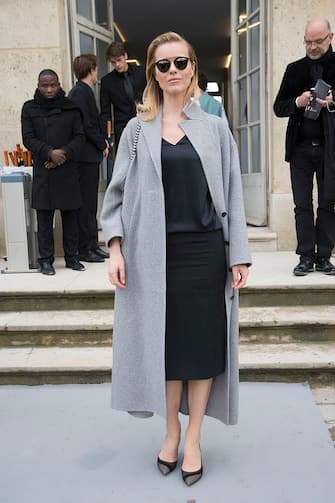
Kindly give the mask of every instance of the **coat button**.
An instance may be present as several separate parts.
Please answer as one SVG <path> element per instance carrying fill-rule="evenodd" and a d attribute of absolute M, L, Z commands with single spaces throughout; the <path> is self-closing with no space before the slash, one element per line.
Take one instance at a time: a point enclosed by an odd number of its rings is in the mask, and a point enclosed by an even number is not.
<path fill-rule="evenodd" d="M 229 241 L 224 241 L 225 245 L 229 246 L 227 245 L 229 245 Z"/>
<path fill-rule="evenodd" d="M 221 215 L 222 217 L 226 217 L 227 213 L 226 212 L 222 212 Z"/>

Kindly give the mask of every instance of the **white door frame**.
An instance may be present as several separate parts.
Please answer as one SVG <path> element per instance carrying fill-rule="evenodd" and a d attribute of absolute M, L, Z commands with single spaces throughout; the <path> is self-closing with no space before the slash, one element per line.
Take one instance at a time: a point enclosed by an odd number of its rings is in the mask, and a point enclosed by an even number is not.
<path fill-rule="evenodd" d="M 267 180 L 266 157 L 266 135 L 265 126 L 266 122 L 265 75 L 265 0 L 259 0 L 257 9 L 251 12 L 252 0 L 246 0 L 246 15 L 239 19 L 238 7 L 240 3 L 236 0 L 231 0 L 231 18 L 232 70 L 233 122 L 234 135 L 240 149 L 240 135 L 242 130 L 247 131 L 247 166 L 243 164 L 243 155 L 241 168 L 246 214 L 248 223 L 259 226 L 267 225 Z M 251 75 L 259 71 L 259 120 L 251 122 L 249 115 L 244 124 L 240 124 L 240 81 L 247 80 L 247 104 L 249 111 L 251 106 Z M 253 18 L 257 13 L 259 17 L 259 66 L 250 68 L 251 31 L 254 25 Z M 259 157 L 260 161 L 258 166 L 252 165 L 252 128 L 259 125 L 260 129 Z M 239 33 L 246 33 L 246 70 L 241 74 L 239 55 Z"/>

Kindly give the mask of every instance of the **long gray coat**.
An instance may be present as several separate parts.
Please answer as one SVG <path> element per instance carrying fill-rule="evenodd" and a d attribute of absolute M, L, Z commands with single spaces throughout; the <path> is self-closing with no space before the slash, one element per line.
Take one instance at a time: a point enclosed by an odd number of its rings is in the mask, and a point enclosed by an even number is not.
<path fill-rule="evenodd" d="M 148 122 L 141 121 L 136 157 L 130 162 L 138 118 L 132 119 L 124 130 L 119 147 L 112 180 L 106 193 L 101 218 L 106 243 L 115 236 L 120 236 L 123 256 L 126 264 L 126 289 L 116 289 L 113 352 L 112 407 L 123 411 L 155 413 L 165 416 L 166 412 L 164 352 L 165 348 L 166 254 L 164 194 L 161 175 L 161 111 L 155 120 Z M 238 155 L 237 150 L 226 120 L 207 114 L 194 102 L 187 105 L 183 111 L 188 119 L 179 124 L 196 150 L 201 160 L 215 209 L 222 222 L 222 228 L 226 245 L 227 263 L 230 267 L 237 264 L 251 263 L 248 246 Z M 229 424 L 237 423 L 238 403 L 238 292 L 231 289 L 232 275 L 229 269 L 225 293 L 228 330 L 227 342 L 228 346 L 226 371 L 214 379 L 206 414 Z M 186 385 L 183 394 L 181 412 L 188 413 Z"/>

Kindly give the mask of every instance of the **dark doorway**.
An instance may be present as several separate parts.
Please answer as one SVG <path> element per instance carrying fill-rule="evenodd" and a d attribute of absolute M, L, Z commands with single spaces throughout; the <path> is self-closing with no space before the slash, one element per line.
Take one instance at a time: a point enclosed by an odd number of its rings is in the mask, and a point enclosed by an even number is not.
<path fill-rule="evenodd" d="M 139 3 L 132 0 L 114 0 L 114 20 L 126 39 L 129 57 L 137 59 L 144 65 L 146 58 L 146 48 L 153 38 L 159 34 L 168 31 L 176 31 L 186 38 L 194 47 L 199 61 L 199 67 L 207 76 L 209 81 L 216 81 L 220 85 L 227 80 L 225 64 L 230 51 L 230 1 L 214 0 L 208 0 L 201 2 L 186 0 L 167 0 L 163 2 L 154 2 L 150 0 L 143 0 Z"/>

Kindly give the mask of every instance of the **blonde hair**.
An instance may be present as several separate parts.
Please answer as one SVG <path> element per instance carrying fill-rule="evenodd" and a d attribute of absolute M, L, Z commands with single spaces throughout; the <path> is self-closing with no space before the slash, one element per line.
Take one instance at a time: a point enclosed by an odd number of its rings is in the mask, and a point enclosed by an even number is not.
<path fill-rule="evenodd" d="M 194 73 L 185 95 L 185 103 L 191 98 L 197 98 L 201 93 L 198 86 L 198 64 L 195 52 L 191 44 L 180 35 L 174 32 L 167 32 L 156 37 L 150 44 L 147 51 L 146 76 L 147 84 L 143 94 L 143 104 L 138 104 L 137 109 L 141 114 L 141 119 L 145 121 L 150 121 L 156 118 L 160 106 L 163 102 L 163 93 L 158 83 L 155 78 L 155 57 L 156 49 L 162 44 L 174 42 L 184 42 L 188 49 L 188 54 L 194 69 Z"/>

